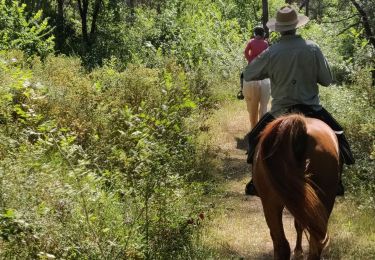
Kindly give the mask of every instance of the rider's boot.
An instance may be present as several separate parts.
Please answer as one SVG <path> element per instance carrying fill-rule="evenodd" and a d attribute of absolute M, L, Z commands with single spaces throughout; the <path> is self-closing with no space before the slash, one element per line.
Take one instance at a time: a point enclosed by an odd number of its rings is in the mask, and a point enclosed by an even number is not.
<path fill-rule="evenodd" d="M 255 152 L 255 150 L 259 140 L 259 135 L 263 130 L 266 126 L 269 123 L 275 119 L 270 113 L 266 113 L 259 121 L 256 125 L 251 131 L 248 135 L 248 146 L 247 157 L 247 161 L 248 165 L 253 163 L 253 159 Z M 258 195 L 251 179 L 250 182 L 246 185 L 245 190 L 245 194 L 248 195 Z"/>
<path fill-rule="evenodd" d="M 348 165 L 351 165 L 355 163 L 355 160 L 353 154 L 351 150 L 348 142 L 344 134 L 336 134 L 338 141 L 339 145 L 340 155 L 344 163 Z"/>
<path fill-rule="evenodd" d="M 351 165 L 355 163 L 355 160 L 352 152 L 346 138 L 345 138 L 344 134 L 340 133 L 342 134 L 336 134 L 338 140 L 339 146 L 339 151 L 341 159 L 345 165 Z M 340 177 L 340 181 L 339 179 L 338 189 L 336 195 L 339 196 L 343 196 L 345 191 L 344 188 L 341 178 L 341 174 Z"/>
<path fill-rule="evenodd" d="M 341 178 L 340 176 L 340 178 L 337 191 L 336 194 L 338 196 L 343 196 L 345 191 L 344 188 Z"/>

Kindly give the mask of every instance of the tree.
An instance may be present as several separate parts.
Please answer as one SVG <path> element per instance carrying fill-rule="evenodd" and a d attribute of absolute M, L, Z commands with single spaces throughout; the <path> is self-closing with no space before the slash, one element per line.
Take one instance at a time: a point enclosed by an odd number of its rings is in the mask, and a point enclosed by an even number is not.
<path fill-rule="evenodd" d="M 86 48 L 90 47 L 94 40 L 96 31 L 98 15 L 101 10 L 102 2 L 101 0 L 95 0 L 93 4 L 93 6 L 91 6 L 92 12 L 90 31 L 90 33 L 88 32 L 89 30 L 88 26 L 89 20 L 88 22 L 89 16 L 89 0 L 77 0 L 78 7 L 81 19 L 81 23 L 82 35 L 83 41 Z"/>
<path fill-rule="evenodd" d="M 56 25 L 56 29 L 55 33 L 56 37 L 56 46 L 58 50 L 62 50 L 65 40 L 65 35 L 64 30 L 65 32 L 64 17 L 64 4 L 65 0 L 57 0 L 57 10 Z"/>
<path fill-rule="evenodd" d="M 303 0 L 300 5 L 299 7 L 301 10 L 304 6 L 305 8 L 305 15 L 308 16 L 309 16 L 309 5 L 310 1 L 308 0 Z"/>
<path fill-rule="evenodd" d="M 262 20 L 263 28 L 265 28 L 266 36 L 267 39 L 269 35 L 269 29 L 266 25 L 268 21 L 269 17 L 268 8 L 268 0 L 262 0 Z"/>

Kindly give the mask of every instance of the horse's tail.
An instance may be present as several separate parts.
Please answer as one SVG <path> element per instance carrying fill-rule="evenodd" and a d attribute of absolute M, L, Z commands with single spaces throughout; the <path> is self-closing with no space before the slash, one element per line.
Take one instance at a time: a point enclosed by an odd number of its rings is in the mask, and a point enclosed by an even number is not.
<path fill-rule="evenodd" d="M 308 138 L 306 125 L 304 117 L 299 115 L 291 115 L 293 116 L 282 117 L 269 124 L 263 132 L 260 143 L 260 159 L 264 160 L 266 175 L 270 183 L 276 191 L 280 198 L 282 198 L 287 208 L 299 223 L 315 237 L 323 237 L 326 233 L 326 225 L 328 217 L 325 209 L 312 186 L 313 184 L 309 177 L 305 172 L 308 164 L 306 154 Z"/>

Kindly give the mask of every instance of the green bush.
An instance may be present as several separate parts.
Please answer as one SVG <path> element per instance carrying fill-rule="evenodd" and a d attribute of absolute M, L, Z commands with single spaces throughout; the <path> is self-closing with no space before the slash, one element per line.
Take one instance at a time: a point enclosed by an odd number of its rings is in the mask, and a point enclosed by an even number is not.
<path fill-rule="evenodd" d="M 0 50 L 21 49 L 29 56 L 35 54 L 44 58 L 49 54 L 53 52 L 54 45 L 52 31 L 48 24 L 48 20 L 42 18 L 42 11 L 38 11 L 29 18 L 25 13 L 25 4 L 20 5 L 18 1 L 12 1 L 0 0 Z"/>
<path fill-rule="evenodd" d="M 171 255 L 187 256 L 194 253 L 194 237 L 197 232 L 197 226 L 189 223 L 189 219 L 196 218 L 201 209 L 201 187 L 191 181 L 199 169 L 196 163 L 197 149 L 194 139 L 198 128 L 186 121 L 200 107 L 191 92 L 189 80 L 182 69 L 174 63 L 167 63 L 164 69 L 148 69 L 142 66 L 133 65 L 121 73 L 107 66 L 93 71 L 89 74 L 85 73 L 78 59 L 63 57 L 48 57 L 42 64 L 36 59 L 32 67 L 21 61 L 12 62 L 11 53 L 2 53 L 0 90 L 2 94 L 1 105 L 3 119 L 0 134 L 2 159 L 0 163 L 0 174 L 2 195 L 0 199 L 1 252 L 0 257 L 35 258 L 69 258 L 119 259 L 130 258 L 165 258 Z"/>
<path fill-rule="evenodd" d="M 349 192 L 353 196 L 353 200 L 363 207 L 368 208 L 374 208 L 373 203 L 375 191 L 375 180 L 374 176 L 375 163 L 374 159 L 375 129 L 375 112 L 374 107 L 369 98 L 374 95 L 374 91 L 369 84 L 368 89 L 371 93 L 364 92 L 363 89 L 366 89 L 366 85 L 358 84 L 350 86 L 334 87 L 326 89 L 322 89 L 322 103 L 334 116 L 344 128 L 355 157 L 356 163 L 352 166 L 345 168 L 343 174 L 344 184 L 347 188 Z"/>

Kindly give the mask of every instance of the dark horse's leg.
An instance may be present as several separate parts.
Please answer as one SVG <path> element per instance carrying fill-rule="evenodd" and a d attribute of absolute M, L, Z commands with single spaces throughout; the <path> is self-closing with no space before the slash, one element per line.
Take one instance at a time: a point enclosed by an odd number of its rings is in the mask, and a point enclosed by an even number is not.
<path fill-rule="evenodd" d="M 296 242 L 296 246 L 295 246 L 293 259 L 297 260 L 298 259 L 303 259 L 302 239 L 303 229 L 301 225 L 295 220 L 294 223 L 297 234 Z"/>

